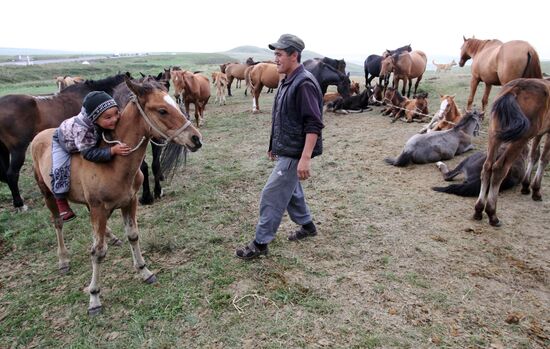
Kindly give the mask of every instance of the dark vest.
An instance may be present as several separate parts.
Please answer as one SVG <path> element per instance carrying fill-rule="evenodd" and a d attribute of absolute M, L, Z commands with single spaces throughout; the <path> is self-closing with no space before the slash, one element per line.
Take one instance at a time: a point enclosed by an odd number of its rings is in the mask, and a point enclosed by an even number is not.
<path fill-rule="evenodd" d="M 304 121 L 302 116 L 296 108 L 296 91 L 299 86 L 306 81 L 310 81 L 318 88 L 319 102 L 319 106 L 322 118 L 323 103 L 321 90 L 313 74 L 302 68 L 289 79 L 285 79 L 279 87 L 276 94 L 272 112 L 272 127 L 271 150 L 273 155 L 285 156 L 295 158 L 300 158 L 304 148 L 306 135 L 304 131 Z M 312 153 L 312 157 L 322 154 L 322 138 L 320 134 Z"/>

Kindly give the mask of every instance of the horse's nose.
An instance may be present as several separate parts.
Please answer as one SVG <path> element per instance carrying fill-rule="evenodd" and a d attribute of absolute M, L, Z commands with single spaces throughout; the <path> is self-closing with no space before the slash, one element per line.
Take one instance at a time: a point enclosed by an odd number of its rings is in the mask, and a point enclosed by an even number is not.
<path fill-rule="evenodd" d="M 202 143 L 199 137 L 195 135 L 193 135 L 192 138 L 192 140 L 196 147 L 196 149 L 198 149 L 202 147 Z"/>

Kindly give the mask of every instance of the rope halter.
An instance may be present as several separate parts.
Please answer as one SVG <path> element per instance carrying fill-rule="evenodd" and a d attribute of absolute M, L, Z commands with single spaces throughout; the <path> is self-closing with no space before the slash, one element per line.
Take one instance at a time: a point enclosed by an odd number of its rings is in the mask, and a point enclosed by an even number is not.
<path fill-rule="evenodd" d="M 139 103 L 136 95 L 132 94 L 130 101 L 131 102 L 135 103 L 140 114 L 149 126 L 150 128 L 162 136 L 165 143 L 160 143 L 152 142 L 156 145 L 162 147 L 166 146 L 167 144 L 177 137 L 191 125 L 191 121 L 186 118 L 184 118 L 186 121 L 182 127 L 176 130 L 172 136 L 169 136 L 155 125 L 149 116 L 145 112 Z M 104 132 L 102 135 L 104 141 L 109 144 L 122 144 L 122 142 L 118 140 L 106 140 Z M 143 136 L 139 143 L 135 147 L 130 150 L 130 153 L 138 149 L 146 138 L 147 137 Z"/>

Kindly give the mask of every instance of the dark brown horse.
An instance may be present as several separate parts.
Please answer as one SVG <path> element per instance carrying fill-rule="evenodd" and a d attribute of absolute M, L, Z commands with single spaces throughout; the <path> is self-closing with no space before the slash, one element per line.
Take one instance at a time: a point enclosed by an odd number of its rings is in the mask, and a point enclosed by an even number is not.
<path fill-rule="evenodd" d="M 481 220 L 483 209 L 488 214 L 490 225 L 499 226 L 500 222 L 496 214 L 498 192 L 503 180 L 525 145 L 533 138 L 529 154 L 529 163 L 522 181 L 522 194 L 529 194 L 531 186 L 533 200 L 541 200 L 540 188 L 544 170 L 550 159 L 550 141 L 547 134 L 550 130 L 550 81 L 541 79 L 520 79 L 513 80 L 506 84 L 493 104 L 489 129 L 489 138 L 487 156 L 481 176 L 481 186 L 478 199 L 475 205 L 474 219 Z M 538 168 L 535 176 L 531 182 L 531 170 L 538 157 Z M 545 134 L 547 135 L 542 153 L 539 152 L 539 143 Z M 506 148 L 502 154 L 497 156 L 497 151 L 502 143 L 506 143 Z M 540 158 L 536 155 L 540 153 Z"/>
<path fill-rule="evenodd" d="M 82 100 L 87 93 L 96 90 L 104 91 L 111 95 L 113 94 L 113 89 L 120 83 L 124 81 L 125 74 L 119 74 L 99 81 L 88 80 L 83 83 L 75 84 L 67 87 L 57 94 L 50 96 L 35 96 L 20 94 L 7 95 L 0 98 L 0 180 L 7 183 L 12 194 L 14 207 L 18 210 L 27 210 L 20 193 L 18 183 L 20 171 L 25 159 L 25 153 L 34 136 L 42 130 L 59 126 L 62 121 L 79 113 L 82 106 Z"/>
<path fill-rule="evenodd" d="M 482 81 L 485 83 L 485 89 L 482 101 L 482 112 L 485 112 L 492 85 L 500 86 L 505 84 L 512 80 L 519 78 L 542 78 L 539 56 L 534 48 L 526 41 L 515 40 L 504 43 L 498 40 L 481 40 L 473 38 L 467 39 L 463 37 L 464 42 L 461 48 L 459 66 L 462 67 L 472 57 L 470 92 L 467 104 L 467 111 L 471 109 L 478 84 Z"/>
<path fill-rule="evenodd" d="M 153 137 L 159 138 L 185 146 L 191 151 L 197 151 L 201 146 L 201 134 L 184 116 L 175 102 L 165 90 L 149 83 L 137 84 L 127 79 L 128 88 L 132 91 L 133 97 L 121 113 L 121 117 L 116 127 L 105 139 L 110 139 L 109 143 L 124 142 L 133 148 L 129 156 L 116 156 L 107 163 L 96 163 L 84 160 L 79 154 L 72 155 L 71 166 L 71 183 L 68 199 L 74 202 L 84 204 L 89 208 L 91 224 L 93 229 L 93 244 L 91 249 L 92 277 L 88 289 L 90 296 L 88 311 L 91 316 L 101 311 L 100 292 L 100 263 L 105 259 L 107 252 L 107 241 L 112 234 L 106 223 L 116 208 L 121 210 L 123 219 L 125 232 L 131 247 L 134 267 L 146 283 L 156 282 L 156 277 L 147 267 L 142 255 L 139 244 L 139 233 L 137 221 L 137 194 L 144 176 L 140 170 L 140 165 L 145 157 L 148 141 Z M 57 235 L 59 266 L 61 272 L 69 269 L 69 254 L 64 242 L 63 229 L 63 222 L 61 218 L 51 190 L 50 174 L 52 165 L 52 157 L 51 153 L 52 135 L 55 130 L 51 128 L 40 132 L 33 140 L 31 146 L 34 172 L 37 183 L 45 199 L 46 205 L 51 212 Z"/>

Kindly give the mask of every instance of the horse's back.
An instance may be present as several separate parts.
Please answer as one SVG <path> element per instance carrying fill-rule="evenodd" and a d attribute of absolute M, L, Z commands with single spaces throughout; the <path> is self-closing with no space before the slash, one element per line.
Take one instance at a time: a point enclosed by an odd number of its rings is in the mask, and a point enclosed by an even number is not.
<path fill-rule="evenodd" d="M 9 149 L 13 145 L 23 142 L 30 142 L 37 126 L 39 113 L 35 98 L 29 95 L 19 94 L 15 95 L 7 95 L 0 98 L 0 142 L 4 143 Z"/>
<path fill-rule="evenodd" d="M 427 58 L 426 54 L 422 51 L 418 50 L 415 50 L 409 53 L 411 58 L 412 63 L 411 67 L 410 76 L 412 78 L 421 76 L 425 72 L 427 64 Z"/>
<path fill-rule="evenodd" d="M 497 71 L 501 84 L 503 85 L 517 78 L 542 78 L 542 72 L 540 66 L 540 61 L 537 51 L 528 42 L 520 40 L 512 40 L 501 45 L 497 55 L 498 63 Z"/>
<path fill-rule="evenodd" d="M 253 85 L 256 85 L 261 82 L 265 86 L 269 88 L 277 88 L 279 83 L 280 77 L 275 64 L 265 63 L 259 63 L 251 70 L 250 75 Z"/>

